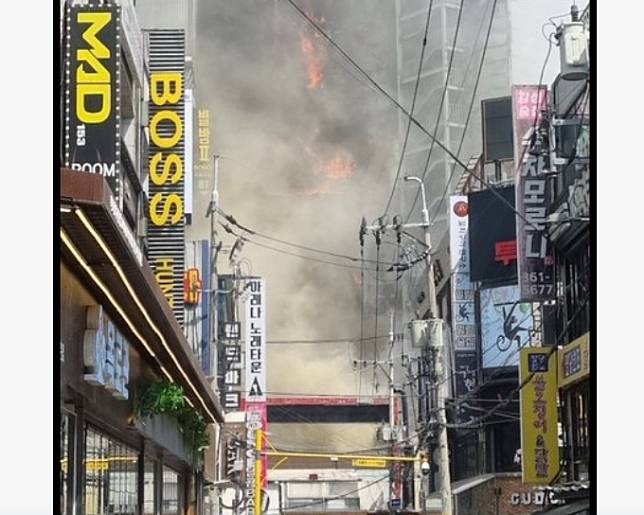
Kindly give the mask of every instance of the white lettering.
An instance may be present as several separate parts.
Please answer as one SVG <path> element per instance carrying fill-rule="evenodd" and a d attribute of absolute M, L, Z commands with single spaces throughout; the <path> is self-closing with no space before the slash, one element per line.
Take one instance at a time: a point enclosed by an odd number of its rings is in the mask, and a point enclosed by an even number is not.
<path fill-rule="evenodd" d="M 80 171 L 88 173 L 100 174 L 106 177 L 116 177 L 116 163 L 72 163 L 71 166 L 72 170 Z"/>

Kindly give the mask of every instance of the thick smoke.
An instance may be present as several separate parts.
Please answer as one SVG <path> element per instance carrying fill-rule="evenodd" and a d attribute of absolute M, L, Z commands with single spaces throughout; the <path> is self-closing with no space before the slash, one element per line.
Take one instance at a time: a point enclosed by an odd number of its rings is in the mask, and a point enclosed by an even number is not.
<path fill-rule="evenodd" d="M 275 237 L 343 254 L 359 256 L 358 231 L 361 215 L 374 216 L 383 209 L 395 166 L 397 114 L 394 108 L 380 95 L 284 1 L 246 2 L 201 2 L 197 22 L 196 88 L 198 108 L 210 108 L 213 150 L 221 155 L 219 191 L 222 208 L 246 226 Z M 359 336 L 360 330 L 360 270 L 339 268 L 281 254 L 247 243 L 242 253 L 252 261 L 253 273 L 266 277 L 268 297 L 268 340 L 327 339 Z M 362 0 L 340 4 L 328 0 L 300 4 L 386 89 L 395 93 L 395 15 L 392 1 Z M 358 346 L 334 343 L 310 345 L 269 345 L 268 392 L 311 393 L 356 393 L 357 376 L 350 363 L 359 355 Z M 373 335 L 373 290 L 366 288 L 365 336 Z M 195 224 L 202 223 L 202 237 L 207 237 L 208 220 L 196 216 Z M 372 374 L 364 373 L 362 392 L 368 388 Z M 220 234 L 229 245 L 232 239 L 220 230 Z M 255 237 L 255 241 L 274 246 L 271 242 Z M 392 260 L 391 247 L 382 253 Z M 364 280 L 374 283 L 373 271 Z"/>

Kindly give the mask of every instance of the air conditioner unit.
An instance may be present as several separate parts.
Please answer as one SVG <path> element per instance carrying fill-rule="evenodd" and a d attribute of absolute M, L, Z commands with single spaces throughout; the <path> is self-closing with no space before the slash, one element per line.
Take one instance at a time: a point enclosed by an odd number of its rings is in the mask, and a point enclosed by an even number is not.
<path fill-rule="evenodd" d="M 571 22 L 563 26 L 561 30 L 559 39 L 561 66 L 561 77 L 565 80 L 582 80 L 587 78 L 589 74 L 588 37 L 582 22 Z"/>
<path fill-rule="evenodd" d="M 379 427 L 377 431 L 377 438 L 379 441 L 388 442 L 392 441 L 393 434 L 391 426 L 387 425 L 382 425 L 384 426 Z"/>

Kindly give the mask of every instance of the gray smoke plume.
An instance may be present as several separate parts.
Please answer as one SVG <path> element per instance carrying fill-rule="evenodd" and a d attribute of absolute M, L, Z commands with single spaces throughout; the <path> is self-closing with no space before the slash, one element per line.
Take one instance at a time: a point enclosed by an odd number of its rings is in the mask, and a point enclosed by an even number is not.
<path fill-rule="evenodd" d="M 222 208 L 245 226 L 275 237 L 342 254 L 359 255 L 358 230 L 361 217 L 382 210 L 393 173 L 398 113 L 284 1 L 246 2 L 201 2 L 197 15 L 197 41 L 195 65 L 197 106 L 210 109 L 213 149 L 221 155 L 219 188 Z M 340 268 L 282 254 L 247 243 L 243 254 L 253 262 L 253 273 L 267 278 L 268 340 L 327 339 L 360 336 L 360 270 Z M 395 16 L 392 2 L 366 0 L 343 3 L 320 1 L 299 4 L 388 91 L 395 92 Z M 358 346 L 332 343 L 311 345 L 269 345 L 268 391 L 296 393 L 356 393 L 356 377 L 351 360 L 359 354 Z M 373 336 L 373 291 L 365 302 L 365 336 Z M 255 241 L 298 253 L 302 252 L 255 237 Z M 208 221 L 195 216 L 206 238 Z M 363 391 L 371 380 L 371 372 L 365 373 Z M 339 261 L 328 256 L 312 255 L 318 259 Z M 374 283 L 373 271 L 364 280 Z M 392 248 L 386 251 L 388 261 L 392 257 Z M 373 244 L 370 240 L 368 251 L 371 257 Z M 360 263 L 340 262 L 359 267 Z"/>

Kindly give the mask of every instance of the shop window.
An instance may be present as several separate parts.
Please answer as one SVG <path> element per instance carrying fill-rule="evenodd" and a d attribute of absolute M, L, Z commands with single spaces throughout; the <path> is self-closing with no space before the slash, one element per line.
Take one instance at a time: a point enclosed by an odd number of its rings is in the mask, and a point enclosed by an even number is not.
<path fill-rule="evenodd" d="M 156 467 L 157 463 L 153 460 L 146 458 L 144 462 L 143 499 L 143 515 L 156 515 L 156 490 L 157 482 Z"/>
<path fill-rule="evenodd" d="M 137 502 L 138 456 L 135 450 L 119 442 L 87 425 L 85 433 L 85 453 L 83 463 L 85 473 L 84 480 L 84 515 L 103 515 L 107 514 L 124 515 L 137 515 Z"/>
<path fill-rule="evenodd" d="M 181 476 L 176 472 L 169 468 L 164 466 L 163 469 L 162 506 L 162 515 L 179 515 L 183 513 L 183 500 L 182 496 L 183 490 L 183 485 Z"/>
<path fill-rule="evenodd" d="M 60 498 L 60 513 L 64 515 L 72 515 L 73 495 L 72 481 L 73 465 L 73 449 L 72 449 L 74 429 L 74 417 L 68 413 L 64 411 L 61 413 L 60 426 L 60 471 L 59 476 Z"/>

